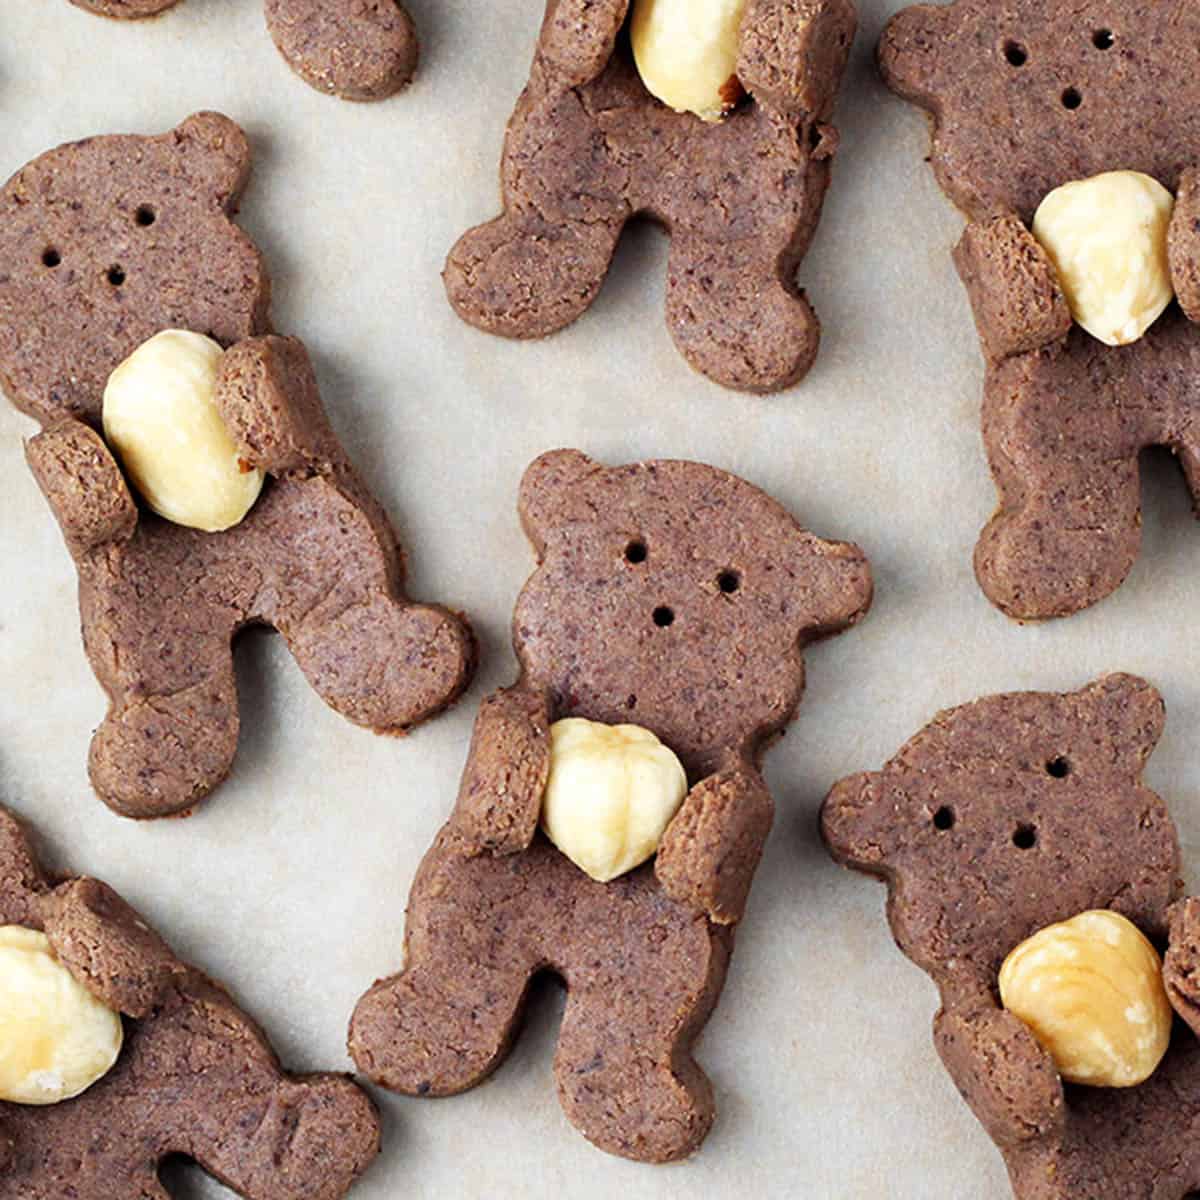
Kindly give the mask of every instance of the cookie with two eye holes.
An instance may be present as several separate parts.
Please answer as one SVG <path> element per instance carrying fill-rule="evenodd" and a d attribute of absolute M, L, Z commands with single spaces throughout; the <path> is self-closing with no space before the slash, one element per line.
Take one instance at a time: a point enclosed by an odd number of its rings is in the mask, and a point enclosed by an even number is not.
<path fill-rule="evenodd" d="M 1131 571 L 1141 540 L 1139 453 L 1148 446 L 1165 445 L 1178 457 L 1192 496 L 1200 498 L 1200 404 L 1194 384 L 1200 364 L 1200 199 L 1200 105 L 1197 101 L 1196 48 L 1200 43 L 1200 7 L 1193 3 L 956 0 L 905 8 L 887 25 L 879 45 L 879 66 L 889 87 L 933 117 L 931 164 L 941 188 L 968 219 L 954 258 L 972 305 L 986 364 L 982 419 L 984 442 L 999 497 L 998 510 L 978 541 L 974 567 L 981 587 L 994 604 L 1016 619 L 1046 619 L 1074 614 L 1111 594 Z M 1098 290 L 1133 326 L 1093 322 Z M 1093 245 L 1092 269 L 1084 255 L 1056 249 L 1062 237 Z M 1065 229 L 1048 218 L 1073 196 Z M 1147 253 L 1119 252 L 1145 239 Z"/>
<path fill-rule="evenodd" d="M 1200 1189 L 1200 1049 L 1196 978 L 1200 976 L 1200 910 L 1194 900 L 1175 904 L 1181 888 L 1178 832 L 1163 800 L 1142 783 L 1142 771 L 1164 728 L 1164 702 L 1150 683 L 1130 675 L 1109 675 L 1071 694 L 1021 693 L 991 696 L 941 713 L 879 771 L 858 774 L 838 782 L 824 803 L 820 822 L 826 844 L 836 861 L 887 882 L 887 916 L 898 947 L 937 984 L 942 1004 L 933 1022 L 936 1048 L 959 1091 L 1003 1154 L 1017 1200 L 1067 1200 L 1141 1197 L 1180 1200 Z M 1165 1027 L 1170 1026 L 1168 1001 L 1180 1013 L 1158 1066 L 1137 1086 L 1089 1086 L 1070 1081 L 1044 1025 L 1040 1034 L 1001 1003 L 1001 966 L 1033 935 L 1097 910 L 1120 914 L 1166 955 Z M 1111 976 L 1098 971 L 1089 978 L 1084 996 L 1119 995 Z M 1140 1029 L 1148 1014 L 1135 1005 L 1125 1015 Z M 1152 958 L 1151 984 L 1161 996 L 1160 965 Z M 1074 1013 L 1085 1007 L 1075 992 Z"/>
<path fill-rule="evenodd" d="M 545 454 L 526 471 L 518 507 L 539 562 L 517 601 L 511 629 L 521 677 L 483 702 L 453 813 L 421 865 L 409 896 L 404 971 L 371 987 L 357 1007 L 350 1029 L 350 1051 L 364 1074 L 385 1087 L 412 1095 L 448 1095 L 474 1086 L 499 1065 L 511 1047 L 532 976 L 548 970 L 565 981 L 568 997 L 555 1063 L 560 1100 L 569 1118 L 596 1146 L 648 1163 L 680 1158 L 699 1147 L 714 1118 L 713 1088 L 690 1052 L 716 1003 L 774 809 L 760 771 L 764 750 L 796 712 L 804 681 L 802 650 L 809 642 L 853 626 L 866 612 L 873 592 L 869 565 L 857 546 L 818 539 L 762 491 L 728 473 L 694 462 L 654 461 L 609 468 L 566 450 Z M 574 747 L 595 725 L 624 727 L 595 739 L 633 741 L 632 775 L 675 776 L 677 809 L 642 864 L 604 883 L 540 832 L 544 799 L 560 764 L 558 729 L 568 729 Z M 594 798 L 603 755 L 594 744 L 573 764 L 570 789 Z"/>
<path fill-rule="evenodd" d="M 402 89 L 413 78 L 418 62 L 418 39 L 412 20 L 398 0 L 265 0 L 264 9 L 268 29 L 281 55 L 297 75 L 315 89 L 347 100 L 368 101 L 384 99 Z M 70 0 L 76 6 L 111 18 L 134 19 L 151 17 L 175 6 L 180 0 Z"/>

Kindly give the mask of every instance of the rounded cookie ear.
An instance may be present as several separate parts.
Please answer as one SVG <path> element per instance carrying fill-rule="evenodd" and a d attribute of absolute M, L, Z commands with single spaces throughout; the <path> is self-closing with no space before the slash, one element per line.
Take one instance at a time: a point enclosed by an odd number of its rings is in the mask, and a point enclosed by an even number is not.
<path fill-rule="evenodd" d="M 601 468 L 591 459 L 580 451 L 571 449 L 559 449 L 542 454 L 525 471 L 519 489 L 518 510 L 522 524 L 528 536 L 540 553 L 545 541 L 546 530 L 564 521 L 567 496 L 573 486 L 586 477 Z"/>
<path fill-rule="evenodd" d="M 240 194 L 248 177 L 251 163 L 251 148 L 245 133 L 235 122 L 220 113 L 205 111 L 191 115 L 170 133 L 183 155 L 195 158 L 203 167 L 202 175 L 213 189 L 218 203 L 227 208 Z"/>
<path fill-rule="evenodd" d="M 946 38 L 949 30 L 950 6 L 919 4 L 900 11 L 886 26 L 880 40 L 877 53 L 879 68 L 888 87 L 902 96 L 929 108 L 935 108 L 942 85 L 941 76 L 942 64 L 946 57 Z"/>
<path fill-rule="evenodd" d="M 806 531 L 802 534 L 792 560 L 794 584 L 792 615 L 798 626 L 798 636 L 806 642 L 837 633 L 854 624 L 868 611 L 873 597 L 873 580 L 869 563 L 863 551 L 855 544 L 826 541 Z"/>
<path fill-rule="evenodd" d="M 883 876 L 887 874 L 894 830 L 897 824 L 895 814 L 887 809 L 885 777 L 882 773 L 861 772 L 845 778 L 835 784 L 821 806 L 820 817 L 821 836 L 831 856 L 841 865 Z"/>
<path fill-rule="evenodd" d="M 45 892 L 47 885 L 27 835 L 19 820 L 5 809 L 0 808 L 0 923 L 28 924 L 41 894 Z"/>
<path fill-rule="evenodd" d="M 1160 740 L 1165 724 L 1165 705 L 1161 694 L 1145 679 L 1131 674 L 1117 673 L 1102 677 L 1075 694 L 1081 699 L 1101 704 L 1101 716 L 1110 735 L 1118 757 L 1129 759 L 1139 771 Z"/>

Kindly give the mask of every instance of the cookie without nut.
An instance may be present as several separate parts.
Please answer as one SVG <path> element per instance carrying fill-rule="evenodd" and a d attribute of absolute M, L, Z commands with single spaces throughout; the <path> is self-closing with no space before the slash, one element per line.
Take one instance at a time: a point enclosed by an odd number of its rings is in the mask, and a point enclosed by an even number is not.
<path fill-rule="evenodd" d="M 263 0 L 266 23 L 279 52 L 295 73 L 316 90 L 354 101 L 379 101 L 398 92 L 412 79 L 418 63 L 418 41 L 413 22 L 399 0 Z M 180 0 L 70 0 L 79 7 L 108 17 L 134 19 L 149 17 L 173 7 Z"/>

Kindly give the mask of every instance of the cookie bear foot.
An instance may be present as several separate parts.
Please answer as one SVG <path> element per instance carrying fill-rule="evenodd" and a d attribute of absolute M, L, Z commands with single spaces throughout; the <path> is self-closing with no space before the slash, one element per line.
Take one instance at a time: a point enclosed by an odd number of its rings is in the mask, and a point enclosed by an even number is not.
<path fill-rule="evenodd" d="M 120 815 L 138 819 L 160 817 L 184 810 L 215 788 L 229 772 L 236 750 L 239 724 L 235 684 L 231 664 L 225 678 L 207 680 L 168 696 L 145 696 L 136 701 L 114 700 L 110 712 L 92 739 L 89 756 L 89 774 L 95 791 L 108 806 Z"/>
<path fill-rule="evenodd" d="M 655 997 L 661 1008 L 650 1014 L 645 997 L 618 987 L 593 996 L 576 991 L 569 994 L 555 1065 L 560 1101 L 568 1118 L 598 1149 L 641 1162 L 674 1162 L 694 1152 L 706 1137 L 716 1114 L 711 1083 L 680 1041 L 680 1029 L 690 1027 L 698 1013 L 676 1025 L 670 998 Z"/>
<path fill-rule="evenodd" d="M 477 1084 L 499 1065 L 509 1049 L 529 980 L 519 973 L 491 976 L 477 964 L 473 980 L 460 982 L 461 991 L 451 991 L 440 970 L 412 968 L 399 975 L 376 983 L 360 1000 L 351 1019 L 348 1050 L 361 1072 L 375 1083 L 394 1091 L 417 1096 L 445 1096 L 459 1093 Z"/>
<path fill-rule="evenodd" d="M 538 338 L 555 332 L 574 322 L 593 302 L 608 270 L 621 229 L 621 222 L 550 224 L 530 214 L 504 215 L 465 233 L 449 253 L 442 276 L 450 303 L 462 319 L 486 332 L 512 338 Z"/>
<path fill-rule="evenodd" d="M 1016 620 L 1039 620 L 1069 616 L 1090 607 L 1116 590 L 1132 568 L 1140 544 L 1140 517 L 1136 510 L 1123 518 L 1115 514 L 1111 525 L 1094 528 L 1062 528 L 1049 523 L 1045 516 L 1000 513 L 987 525 L 976 547 L 974 562 L 978 582 L 992 603 Z"/>
<path fill-rule="evenodd" d="M 769 393 L 794 385 L 810 370 L 818 352 L 821 327 L 807 298 L 784 281 L 787 276 L 776 261 L 766 261 L 759 245 L 717 244 L 673 231 L 668 270 L 666 309 L 668 326 L 678 350 L 694 368 L 721 386 L 746 392 Z"/>
<path fill-rule="evenodd" d="M 281 628 L 295 659 L 312 686 L 333 709 L 354 722 L 380 732 L 401 732 L 445 708 L 456 699 L 472 675 L 476 652 L 473 637 L 462 622 L 441 607 L 405 603 L 378 591 L 363 603 L 350 605 L 331 620 L 310 620 L 296 628 Z"/>
<path fill-rule="evenodd" d="M 412 21 L 397 0 L 368 0 L 352 5 L 335 5 L 326 0 L 266 0 L 265 13 L 268 29 L 281 55 L 296 74 L 316 90 L 350 100 L 371 101 L 383 99 L 402 89 L 415 74 L 418 58 L 418 40 Z"/>

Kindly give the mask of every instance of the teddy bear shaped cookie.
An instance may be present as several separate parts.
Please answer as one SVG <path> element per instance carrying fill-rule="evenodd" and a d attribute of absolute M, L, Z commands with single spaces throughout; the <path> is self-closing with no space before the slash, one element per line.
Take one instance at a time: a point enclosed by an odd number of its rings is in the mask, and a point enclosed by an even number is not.
<path fill-rule="evenodd" d="M 1200 901 L 1178 902 L 1181 849 L 1165 803 L 1141 782 L 1143 767 L 1163 731 L 1164 708 L 1156 689 L 1137 677 L 1111 674 L 1072 694 L 1027 693 L 993 696 L 941 713 L 880 771 L 856 775 L 838 783 L 822 806 L 822 833 L 835 860 L 887 881 L 889 922 L 897 944 L 938 986 L 942 1005 L 934 1020 L 934 1043 L 955 1084 L 1005 1158 L 1018 1200 L 1096 1200 L 1139 1197 L 1179 1200 L 1200 1188 L 1200 1145 L 1194 1135 L 1200 1116 Z M 1165 968 L 1157 954 L 1169 938 Z M 1186 1022 L 1172 1024 L 1172 1006 Z"/>
<path fill-rule="evenodd" d="M 418 62 L 418 40 L 411 18 L 398 0 L 263 0 L 267 27 L 282 57 L 303 80 L 317 90 L 355 101 L 374 101 L 393 95 L 411 81 Z M 151 17 L 172 8 L 180 0 L 71 0 L 77 7 L 112 18 L 135 19 Z"/>
<path fill-rule="evenodd" d="M 334 1200 L 345 1195 L 379 1152 L 379 1120 L 370 1098 L 348 1078 L 330 1074 L 294 1076 L 284 1072 L 264 1035 L 222 988 L 179 959 L 145 921 L 105 884 L 89 878 L 51 879 L 40 867 L 25 833 L 12 815 L 0 808 L 0 1161 L 0 1196 L 36 1200 L 130 1200 L 135 1197 L 167 1199 L 157 1172 L 169 1156 L 186 1155 L 246 1200 Z"/>
<path fill-rule="evenodd" d="M 724 0 L 691 8 L 682 0 L 549 0 L 529 79 L 508 126 L 501 162 L 503 214 L 464 235 L 448 254 L 444 278 L 450 302 L 463 319 L 488 332 L 516 338 L 542 337 L 569 325 L 593 303 L 607 272 L 622 228 L 633 217 L 646 214 L 667 228 L 671 243 L 666 289 L 667 324 L 677 347 L 692 366 L 725 387 L 755 392 L 777 391 L 798 381 L 811 366 L 818 348 L 819 322 L 796 282 L 797 269 L 815 233 L 838 142 L 830 118 L 857 24 L 852 0 Z"/>
<path fill-rule="evenodd" d="M 236 752 L 239 718 L 231 643 L 244 626 L 263 622 L 279 630 L 308 680 L 330 706 L 358 724 L 397 733 L 436 713 L 458 696 L 474 666 L 474 642 L 464 621 L 442 608 L 411 603 L 403 592 L 404 559 L 385 514 L 365 487 L 328 424 L 303 344 L 268 332 L 269 281 L 260 254 L 230 217 L 250 169 L 244 133 L 226 117 L 206 112 L 159 137 L 100 137 L 52 150 L 18 172 L 0 192 L 0 379 L 13 404 L 43 425 L 26 454 L 77 565 L 83 644 L 111 706 L 91 745 L 90 772 L 95 790 L 115 811 L 134 817 L 160 816 L 189 807 L 225 778 Z M 204 513 L 240 497 L 241 520 L 184 526 L 170 498 L 180 492 Z M 132 395 L 121 407 L 126 472 L 141 485 L 141 505 L 98 426 L 115 436 L 108 400 Z M 194 403 L 205 369 L 212 372 L 212 404 L 198 413 L 168 407 L 168 396 Z M 209 441 L 226 439 L 225 472 L 209 461 Z M 144 461 L 156 437 L 159 462 Z"/>
<path fill-rule="evenodd" d="M 1200 115 L 1195 103 L 1168 103 L 1165 97 L 1190 95 L 1195 81 L 1194 47 L 1200 43 L 1200 9 L 1191 4 L 1148 4 L 1135 0 L 1067 5 L 1051 0 L 960 0 L 905 9 L 886 27 L 878 52 L 887 85 L 933 114 L 932 165 L 940 186 L 969 219 L 954 259 L 969 294 L 987 363 L 982 432 L 1001 504 L 976 547 L 975 566 L 981 586 L 992 602 L 1014 618 L 1033 619 L 1066 616 L 1097 602 L 1121 585 L 1135 559 L 1141 539 L 1138 453 L 1149 445 L 1167 445 L 1178 457 L 1191 491 L 1200 496 L 1200 452 L 1193 381 L 1200 369 L 1200 339 L 1192 323 L 1200 317 L 1200 177 L 1196 152 Z"/>
<path fill-rule="evenodd" d="M 531 977 L 548 970 L 565 981 L 568 997 L 555 1063 L 560 1100 L 570 1120 L 600 1149 L 650 1163 L 677 1159 L 697 1149 L 714 1119 L 712 1087 L 690 1052 L 718 999 L 754 872 L 772 821 L 772 803 L 759 769 L 766 745 L 795 714 L 803 686 L 802 646 L 855 624 L 871 603 L 871 571 L 858 547 L 815 538 L 764 492 L 729 474 L 695 462 L 659 461 L 607 468 L 573 450 L 544 454 L 525 472 L 519 511 L 540 563 L 517 601 L 512 627 L 521 678 L 482 704 L 454 811 L 418 871 L 409 900 L 403 972 L 375 984 L 358 1004 L 350 1028 L 350 1052 L 365 1075 L 386 1087 L 412 1095 L 447 1095 L 470 1088 L 496 1068 L 511 1046 Z"/>

